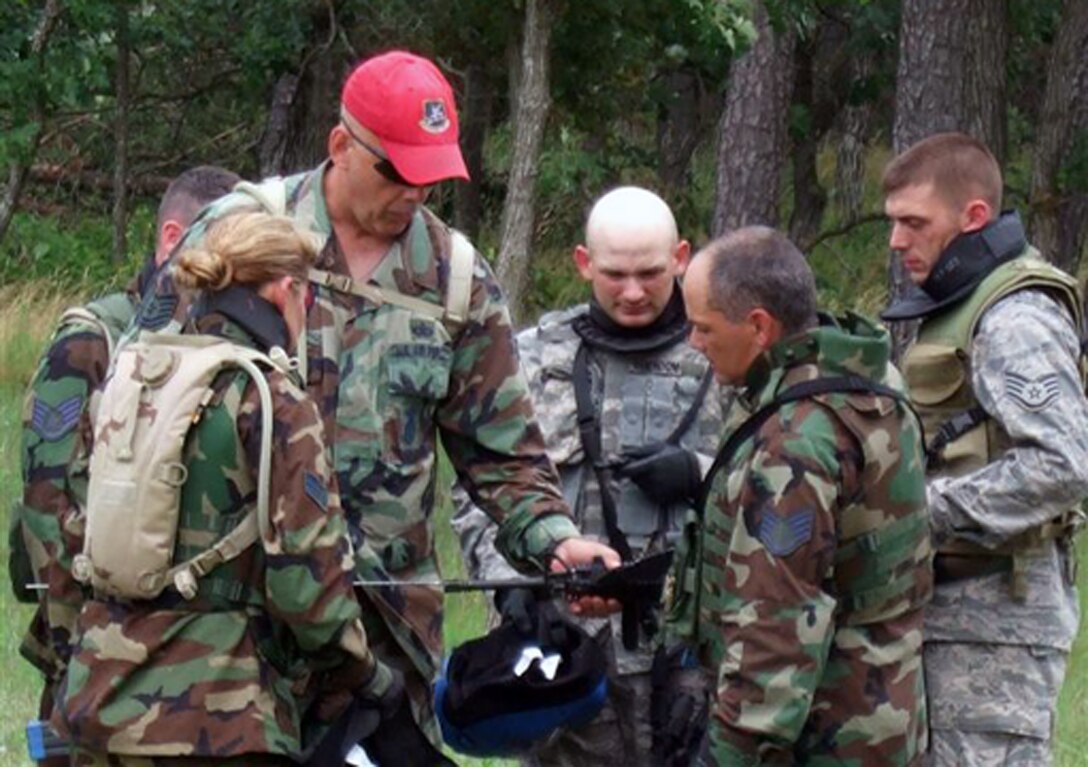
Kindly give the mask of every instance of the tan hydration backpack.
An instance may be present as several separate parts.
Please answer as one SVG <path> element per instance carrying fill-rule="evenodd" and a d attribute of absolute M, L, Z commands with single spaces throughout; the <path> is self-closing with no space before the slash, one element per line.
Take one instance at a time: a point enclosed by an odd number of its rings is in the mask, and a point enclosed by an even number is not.
<path fill-rule="evenodd" d="M 278 347 L 268 355 L 214 337 L 144 333 L 137 341 L 121 349 L 95 411 L 83 552 L 73 561 L 73 576 L 92 585 L 97 594 L 120 599 L 153 599 L 171 584 L 187 600 L 196 596 L 198 579 L 253 544 L 267 525 L 273 410 L 270 389 L 261 367 L 291 368 L 286 354 Z M 261 406 L 261 438 L 256 508 L 249 511 L 229 533 L 200 555 L 178 564 L 173 563 L 182 489 L 188 476 L 183 455 L 187 436 L 215 394 L 211 386 L 219 372 L 231 368 L 243 368 L 257 385 Z"/>

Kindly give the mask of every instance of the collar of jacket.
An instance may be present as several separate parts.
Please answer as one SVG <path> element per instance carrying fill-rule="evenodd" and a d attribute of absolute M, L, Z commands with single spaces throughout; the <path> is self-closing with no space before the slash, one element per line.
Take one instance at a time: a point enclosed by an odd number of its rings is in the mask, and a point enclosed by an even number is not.
<path fill-rule="evenodd" d="M 824 377 L 854 375 L 880 382 L 887 378 L 891 350 L 890 337 L 886 329 L 864 316 L 850 311 L 845 316 L 836 318 L 825 314 L 820 314 L 818 326 L 798 334 L 781 339 L 764 352 L 754 361 L 745 378 L 744 403 L 748 408 L 757 408 L 770 401 L 779 392 L 788 371 L 804 365 L 812 366 L 812 377 Z"/>
<path fill-rule="evenodd" d="M 661 314 L 650 325 L 633 328 L 621 326 L 608 316 L 595 299 L 591 300 L 588 312 L 575 318 L 572 323 L 572 330 L 590 347 L 621 354 L 650 352 L 673 346 L 685 338 L 688 331 L 688 324 L 681 291 L 678 282 L 674 287 L 672 296 Z"/>
<path fill-rule="evenodd" d="M 880 315 L 882 319 L 890 321 L 917 319 L 932 315 L 951 307 L 968 297 L 979 284 L 998 266 L 1017 257 L 1027 248 L 1027 242 L 1023 226 L 1017 211 L 1006 211 L 997 219 L 979 231 L 958 235 L 941 254 L 924 283 L 913 287 Z"/>
<path fill-rule="evenodd" d="M 250 345 L 255 345 L 260 351 L 267 352 L 276 345 L 287 350 L 289 335 L 286 322 L 278 309 L 249 286 L 234 285 L 217 292 L 205 292 L 193 310 L 193 317 L 196 327 L 200 332 L 218 335 Z M 217 320 L 216 315 L 225 319 L 239 330 L 232 332 L 232 328 Z M 243 332 L 247 338 L 236 338 L 238 331 Z"/>

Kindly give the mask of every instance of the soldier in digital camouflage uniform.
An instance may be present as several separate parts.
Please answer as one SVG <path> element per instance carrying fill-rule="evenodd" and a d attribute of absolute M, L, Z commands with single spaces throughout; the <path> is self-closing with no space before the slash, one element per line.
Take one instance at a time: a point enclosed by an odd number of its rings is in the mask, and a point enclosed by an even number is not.
<path fill-rule="evenodd" d="M 94 590 L 79 613 L 72 656 L 60 686 L 53 724 L 74 745 L 74 764 L 291 764 L 302 749 L 302 723 L 314 688 L 337 689 L 395 708 L 404 695 L 388 668 L 376 661 L 369 649 L 352 586 L 351 544 L 328 461 L 320 413 L 286 370 L 273 366 L 266 373 L 274 411 L 267 524 L 260 524 L 258 542 L 196 580 L 197 592 L 188 600 L 170 586 L 154 599 L 118 599 Z M 315 253 L 309 240 L 287 220 L 255 212 L 222 220 L 209 233 L 204 251 L 185 250 L 176 261 L 176 278 L 206 289 L 184 332 L 218 337 L 270 354 L 292 347 L 304 322 L 307 268 Z M 182 458 L 188 471 L 182 487 L 173 562 L 183 562 L 208 550 L 255 504 L 260 459 L 261 405 L 257 386 L 246 371 L 232 366 L 218 374 L 211 388 L 216 392 L 187 436 Z M 94 429 L 94 451 L 111 450 L 109 440 L 123 439 L 124 425 L 111 421 Z M 108 381 L 105 389 L 137 385 L 125 377 Z M 63 570 L 52 574 L 51 586 L 69 575 Z M 140 417 L 154 417 L 161 410 L 147 406 Z M 77 535 L 68 554 L 83 548 Z"/>
<path fill-rule="evenodd" d="M 353 534 L 365 536 L 396 580 L 421 582 L 408 590 L 408 600 L 389 599 L 383 591 L 364 589 L 364 618 L 377 655 L 401 668 L 418 715 L 436 739 L 429 687 L 442 654 L 442 592 L 432 585 L 438 576 L 432 519 L 436 502 L 438 435 L 459 477 L 481 508 L 501 522 L 498 546 L 519 568 L 559 567 L 552 556 L 571 564 L 588 563 L 597 555 L 616 565 L 619 557 L 605 546 L 581 539 L 560 493 L 517 361 L 506 301 L 489 267 L 465 239 L 423 206 L 433 185 L 443 179 L 468 177 L 459 148 L 457 117 L 451 87 L 433 63 L 412 54 L 395 51 L 366 60 L 353 71 L 342 90 L 340 122 L 329 131 L 329 159 L 312 171 L 247 187 L 215 204 L 191 229 L 185 243 L 199 243 L 207 223 L 242 207 L 281 210 L 314 236 L 320 248 L 312 281 L 303 359 L 308 391 L 318 404 L 330 439 L 343 505 Z M 175 327 L 192 297 L 173 289 L 167 276 L 138 322 L 145 328 Z M 589 598 L 575 608 L 593 611 L 611 607 Z M 369 578 L 368 566 L 360 562 L 359 575 Z"/>
<path fill-rule="evenodd" d="M 724 398 L 704 358 L 685 343 L 688 325 L 677 280 L 687 266 L 690 245 L 679 237 L 672 212 L 656 194 L 636 187 L 620 187 L 598 199 L 587 220 L 585 243 L 574 248 L 574 260 L 582 277 L 593 286 L 592 302 L 549 314 L 517 336 L 518 350 L 550 454 L 559 471 L 564 493 L 583 532 L 606 542 L 612 540 L 602 505 L 599 480 L 579 430 L 578 381 L 583 379 L 601 444 L 599 459 L 613 467 L 603 476 L 616 516 L 616 526 L 634 558 L 673 547 L 701 478 L 700 459 L 709 467 L 722 431 Z M 652 642 L 645 627 L 636 625 L 638 648 L 624 649 L 620 615 L 609 620 L 586 619 L 581 624 L 605 646 L 610 663 L 609 702 L 593 723 L 553 738 L 524 760 L 529 764 L 566 765 L 649 764 L 652 738 L 650 715 Z M 478 578 L 509 578 L 515 574 L 494 548 L 495 524 L 458 488 L 454 495 L 459 510 L 454 521 L 470 571 Z M 514 620 L 527 595 L 500 594 L 504 611 Z M 585 367 L 575 362 L 584 353 Z"/>
<path fill-rule="evenodd" d="M 232 188 L 240 177 L 224 169 L 211 166 L 200 166 L 181 173 L 168 187 L 159 205 L 155 249 L 141 273 L 121 292 L 108 295 L 65 314 L 39 364 L 27 394 L 22 427 L 23 496 L 13 515 L 9 568 L 13 586 L 22 601 L 39 601 L 39 607 L 21 646 L 21 653 L 43 673 L 45 680 L 41 716 L 49 717 L 52 685 L 63 667 L 51 648 L 54 642 L 63 647 L 75 615 L 62 600 L 45 601 L 45 591 L 35 592 L 27 588 L 31 582 L 44 583 L 46 564 L 60 553 L 59 521 L 82 501 L 83 486 L 71 484 L 66 473 L 75 453 L 78 425 L 91 393 L 99 387 L 109 366 L 110 350 L 135 314 L 141 296 L 157 266 L 164 262 L 200 209 Z M 47 628 L 47 611 L 55 633 L 51 639 Z M 79 594 L 69 595 L 78 605 Z"/>
<path fill-rule="evenodd" d="M 707 356 L 719 381 L 745 387 L 739 396 L 755 414 L 727 440 L 708 475 L 700 529 L 694 528 L 672 592 L 668 626 L 671 637 L 686 639 L 703 664 L 716 675 L 718 687 L 700 764 L 919 765 L 927 739 L 921 648 L 923 606 L 933 590 L 920 431 L 901 393 L 901 378 L 889 362 L 889 334 L 858 315 L 817 323 L 814 278 L 801 253 L 782 234 L 758 226 L 736 231 L 708 245 L 693 261 L 683 284 L 694 346 Z"/>
<path fill-rule="evenodd" d="M 913 146 L 890 163 L 884 174 L 885 210 L 892 224 L 890 243 L 916 287 L 884 314 L 885 319 L 922 319 L 917 340 L 905 355 L 904 370 L 914 403 L 923 418 L 928 441 L 927 492 L 935 549 L 936 594 L 926 616 L 925 658 L 931 722 L 931 763 L 939 765 L 1049 764 L 1057 701 L 1079 618 L 1071 538 L 1081 515 L 1072 511 L 1088 492 L 1088 412 L 1079 365 L 1082 316 L 1076 281 L 1044 261 L 1028 243 L 1016 212 L 1000 213 L 1002 181 L 999 167 L 985 145 L 963 134 L 938 134 Z"/>

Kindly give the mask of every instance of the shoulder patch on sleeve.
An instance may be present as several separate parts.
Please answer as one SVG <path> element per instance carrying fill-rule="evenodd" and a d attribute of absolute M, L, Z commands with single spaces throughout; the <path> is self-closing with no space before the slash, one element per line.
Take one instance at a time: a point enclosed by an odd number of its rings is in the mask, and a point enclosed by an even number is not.
<path fill-rule="evenodd" d="M 307 496 L 318 506 L 323 510 L 327 510 L 328 502 L 328 489 L 326 484 L 322 479 L 312 472 L 306 472 L 304 478 L 304 489 Z"/>
<path fill-rule="evenodd" d="M 1054 373 L 1045 373 L 1034 378 L 1007 370 L 1005 376 L 1005 389 L 1010 398 L 1024 409 L 1033 412 L 1041 411 L 1057 400 L 1060 395 L 1060 384 L 1058 375 Z"/>
<path fill-rule="evenodd" d="M 72 431 L 78 423 L 83 409 L 83 397 L 74 395 L 53 406 L 35 398 L 32 405 L 31 424 L 32 430 L 46 441 L 57 441 Z"/>
<path fill-rule="evenodd" d="M 771 554 L 777 557 L 786 557 L 812 538 L 815 515 L 813 508 L 785 515 L 780 515 L 766 508 L 761 511 L 757 534 L 758 539 Z"/>

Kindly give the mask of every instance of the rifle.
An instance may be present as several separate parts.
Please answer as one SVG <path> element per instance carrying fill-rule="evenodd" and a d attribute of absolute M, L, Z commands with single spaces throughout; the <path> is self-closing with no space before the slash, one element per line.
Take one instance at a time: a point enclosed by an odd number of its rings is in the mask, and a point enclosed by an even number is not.
<path fill-rule="evenodd" d="M 616 600 L 626 605 L 659 602 L 664 582 L 671 566 L 673 555 L 672 551 L 665 551 L 607 570 L 599 559 L 592 566 L 572 568 L 559 572 L 552 572 L 539 576 L 492 580 L 449 580 L 441 582 L 440 587 L 447 593 L 459 593 L 483 590 L 498 590 L 512 588 L 529 589 L 537 595 L 549 598 L 593 596 Z"/>

